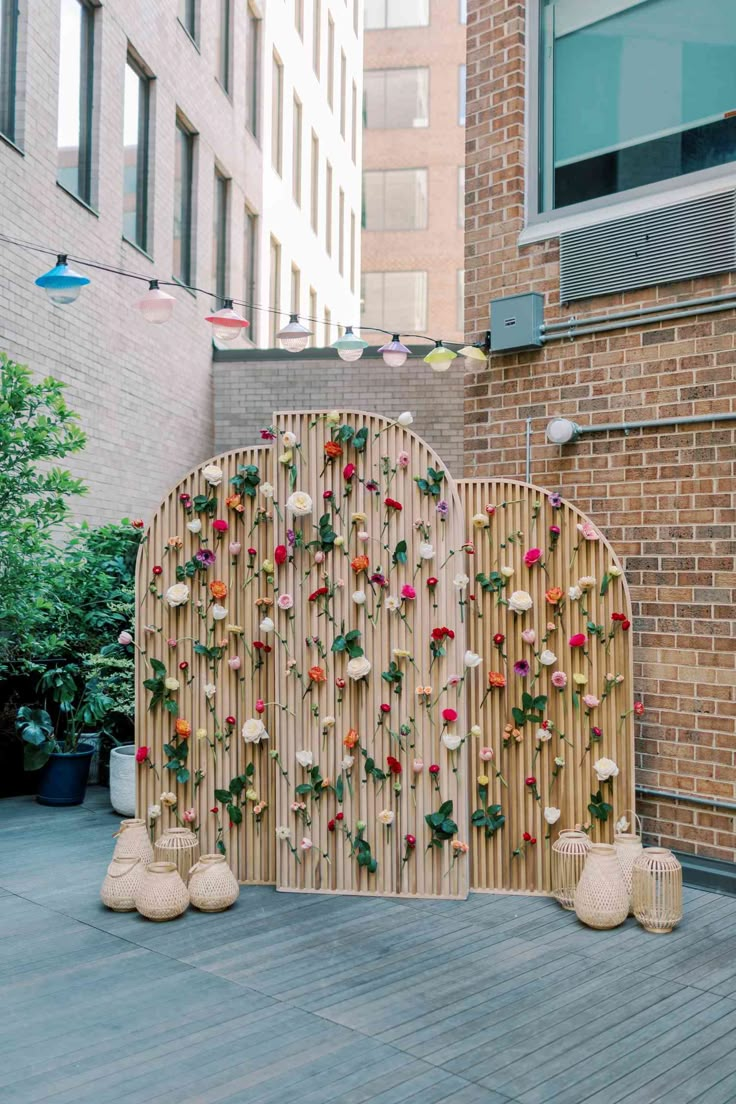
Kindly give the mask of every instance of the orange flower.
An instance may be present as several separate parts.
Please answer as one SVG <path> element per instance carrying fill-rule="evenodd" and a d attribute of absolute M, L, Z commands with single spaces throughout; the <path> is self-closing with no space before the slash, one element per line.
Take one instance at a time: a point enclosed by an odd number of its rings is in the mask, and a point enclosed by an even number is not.
<path fill-rule="evenodd" d="M 319 665 L 309 668 L 308 674 L 311 681 L 318 683 L 325 682 L 327 677 L 325 672 Z"/>
<path fill-rule="evenodd" d="M 213 597 L 218 600 L 224 599 L 227 595 L 227 587 L 225 583 L 219 580 L 215 580 L 209 583 L 209 588 Z"/>
<path fill-rule="evenodd" d="M 178 536 L 169 537 L 167 543 L 168 547 L 172 549 L 181 549 L 183 546 L 183 541 L 181 537 L 177 535 Z"/>
<path fill-rule="evenodd" d="M 563 596 L 563 590 L 559 587 L 552 587 L 545 592 L 545 597 L 547 602 L 552 605 L 556 605 L 560 601 Z"/>
<path fill-rule="evenodd" d="M 504 674 L 500 672 L 490 671 L 488 677 L 489 686 L 493 688 L 502 688 L 506 686 L 506 679 Z"/>
<path fill-rule="evenodd" d="M 334 459 L 342 455 L 342 449 L 341 445 L 334 441 L 327 441 L 324 446 L 324 454 L 330 459 Z"/>
<path fill-rule="evenodd" d="M 363 571 L 367 571 L 370 563 L 368 555 L 357 555 L 351 562 L 351 566 L 356 575 L 361 573 Z"/>
<path fill-rule="evenodd" d="M 238 509 L 241 503 L 241 495 L 236 493 L 230 495 L 226 498 L 225 503 L 228 508 L 234 509 Z"/>
<path fill-rule="evenodd" d="M 186 738 L 191 735 L 191 724 L 186 720 L 181 718 L 176 720 L 175 725 L 175 731 L 178 736 Z"/>
<path fill-rule="evenodd" d="M 349 749 L 353 749 L 359 742 L 359 735 L 357 730 L 351 728 L 348 732 L 343 741 L 344 746 Z"/>

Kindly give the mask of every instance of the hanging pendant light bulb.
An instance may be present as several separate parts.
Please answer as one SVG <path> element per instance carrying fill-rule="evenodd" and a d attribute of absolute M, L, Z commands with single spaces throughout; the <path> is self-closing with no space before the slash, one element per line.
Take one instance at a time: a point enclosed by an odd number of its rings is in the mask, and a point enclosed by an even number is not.
<path fill-rule="evenodd" d="M 385 344 L 378 350 L 381 354 L 386 365 L 390 367 L 397 368 L 402 366 L 411 354 L 409 349 L 405 345 L 401 343 L 399 334 L 394 334 L 391 341 Z"/>
<path fill-rule="evenodd" d="M 362 356 L 364 349 L 368 347 L 368 343 L 354 335 L 352 326 L 347 326 L 344 335 L 332 343 L 330 347 L 336 349 L 341 359 L 347 362 L 353 362 L 358 360 Z"/>
<path fill-rule="evenodd" d="M 57 263 L 53 268 L 35 280 L 35 284 L 44 289 L 50 301 L 56 305 L 67 305 L 72 303 L 77 299 L 82 287 L 90 283 L 89 278 L 81 275 L 70 268 L 67 262 L 67 255 L 57 255 Z"/>
<path fill-rule="evenodd" d="M 424 358 L 425 363 L 429 363 L 433 371 L 440 372 L 444 372 L 448 370 L 451 362 L 457 357 L 457 353 L 450 349 L 444 346 L 441 340 L 435 342 L 435 348 L 430 351 Z"/>
<path fill-rule="evenodd" d="M 149 288 L 144 297 L 135 304 L 147 322 L 154 324 L 161 324 L 170 320 L 176 301 L 174 297 L 160 290 L 158 280 L 154 279 L 149 282 Z"/>
<path fill-rule="evenodd" d="M 224 342 L 234 341 L 249 325 L 248 321 L 233 310 L 233 301 L 225 298 L 223 307 L 206 317 L 206 321 L 213 326 L 213 339 Z"/>
<path fill-rule="evenodd" d="M 467 345 L 460 349 L 458 355 L 463 356 L 468 362 L 487 362 L 487 356 L 482 347 L 475 345 Z"/>
<path fill-rule="evenodd" d="M 309 330 L 299 322 L 297 314 L 291 314 L 289 318 L 289 323 L 280 330 L 276 335 L 286 351 L 297 353 L 302 351 L 306 348 L 309 339 L 312 335 L 312 331 Z"/>

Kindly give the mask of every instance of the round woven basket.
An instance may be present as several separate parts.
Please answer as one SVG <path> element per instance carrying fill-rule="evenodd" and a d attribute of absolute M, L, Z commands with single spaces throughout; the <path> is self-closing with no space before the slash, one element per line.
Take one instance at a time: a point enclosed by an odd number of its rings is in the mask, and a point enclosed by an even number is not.
<path fill-rule="evenodd" d="M 154 854 L 145 821 L 137 818 L 121 820 L 119 830 L 115 835 L 116 841 L 113 858 L 139 858 L 145 863 L 153 862 Z"/>
<path fill-rule="evenodd" d="M 209 912 L 219 912 L 228 908 L 237 900 L 240 890 L 239 885 L 224 856 L 217 854 L 206 854 L 190 869 L 188 885 L 191 904 L 199 910 Z"/>
<path fill-rule="evenodd" d="M 139 913 L 148 919 L 159 922 L 171 920 L 179 916 L 187 909 L 189 902 L 189 895 L 174 862 L 152 862 L 145 867 L 135 899 L 135 905 Z"/>
<path fill-rule="evenodd" d="M 645 848 L 635 861 L 633 869 L 633 903 L 634 915 L 646 930 L 655 933 L 669 933 L 679 923 L 683 914 L 682 891 L 682 867 L 669 848 Z"/>
<path fill-rule="evenodd" d="M 637 824 L 637 832 L 619 832 L 614 834 L 614 845 L 620 863 L 630 900 L 629 915 L 633 915 L 632 880 L 634 863 L 643 849 L 641 833 L 641 820 L 634 810 L 625 810 L 625 813 L 631 813 Z"/>
<path fill-rule="evenodd" d="M 581 876 L 590 845 L 590 840 L 584 832 L 573 830 L 562 830 L 552 846 L 552 891 L 555 898 L 565 910 L 575 910 L 575 891 Z"/>
<path fill-rule="evenodd" d="M 629 908 L 629 897 L 620 864 L 613 844 L 593 843 L 590 847 L 583 871 L 575 893 L 575 910 L 578 918 L 587 926 L 598 929 L 608 929 L 616 927 L 627 919 Z"/>
<path fill-rule="evenodd" d="M 126 858 L 114 857 L 109 865 L 100 890 L 100 897 L 103 904 L 112 911 L 125 912 L 136 910 L 135 897 L 140 885 L 144 869 L 144 864 L 141 859 L 136 857 Z"/>
<path fill-rule="evenodd" d="M 189 829 L 184 827 L 171 827 L 164 831 L 156 841 L 154 847 L 156 861 L 174 862 L 182 879 L 186 885 L 190 869 L 200 858 L 200 847 L 197 835 Z"/>

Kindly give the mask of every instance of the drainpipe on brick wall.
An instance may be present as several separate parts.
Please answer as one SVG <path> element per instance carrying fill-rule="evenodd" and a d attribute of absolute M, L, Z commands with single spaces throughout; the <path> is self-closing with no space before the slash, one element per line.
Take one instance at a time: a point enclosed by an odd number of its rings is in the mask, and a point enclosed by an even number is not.
<path fill-rule="evenodd" d="M 649 798 L 667 800 L 686 803 L 725 811 L 736 814 L 736 804 L 719 800 L 682 793 L 675 791 L 661 790 L 643 786 L 636 786 L 636 793 L 645 798 Z"/>
<path fill-rule="evenodd" d="M 736 298 L 733 293 L 721 301 L 713 304 L 712 297 L 691 301 L 702 304 L 691 308 L 683 309 L 674 306 L 657 308 L 661 313 L 650 313 L 652 308 L 641 308 L 637 311 L 613 321 L 599 321 L 595 319 L 615 319 L 617 315 L 603 316 L 594 316 L 590 318 L 572 319 L 566 323 L 551 323 L 542 325 L 542 344 L 557 340 L 573 340 L 578 337 L 619 330 L 642 324 L 650 325 L 677 321 L 681 319 L 736 309 Z"/>

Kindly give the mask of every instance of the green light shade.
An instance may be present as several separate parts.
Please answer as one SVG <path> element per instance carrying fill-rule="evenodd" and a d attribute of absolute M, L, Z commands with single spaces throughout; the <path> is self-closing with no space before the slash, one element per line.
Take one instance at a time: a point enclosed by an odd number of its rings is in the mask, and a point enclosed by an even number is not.
<path fill-rule="evenodd" d="M 341 359 L 347 362 L 353 362 L 358 360 L 362 355 L 364 349 L 368 347 L 368 343 L 355 335 L 351 326 L 347 327 L 344 335 L 332 343 L 330 347 L 336 350 Z"/>
<path fill-rule="evenodd" d="M 424 362 L 430 364 L 433 370 L 439 372 L 443 372 L 448 370 L 451 362 L 457 357 L 457 353 L 443 345 L 441 341 L 437 341 L 435 347 L 424 358 Z"/>
<path fill-rule="evenodd" d="M 459 355 L 465 357 L 466 360 L 476 361 L 485 363 L 487 360 L 487 355 L 482 349 L 477 346 L 466 345 L 461 349 L 459 351 Z"/>

